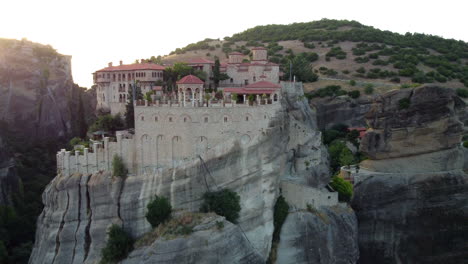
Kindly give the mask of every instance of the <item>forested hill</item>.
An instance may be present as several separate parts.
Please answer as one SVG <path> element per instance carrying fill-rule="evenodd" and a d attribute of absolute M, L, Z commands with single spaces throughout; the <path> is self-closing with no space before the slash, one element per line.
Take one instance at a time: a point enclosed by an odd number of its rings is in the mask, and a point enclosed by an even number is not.
<path fill-rule="evenodd" d="M 380 82 L 398 85 L 402 83 L 438 83 L 443 86 L 448 86 L 456 88 L 468 87 L 468 43 L 459 40 L 447 39 L 436 36 L 414 33 L 400 34 L 363 25 L 356 21 L 323 19 L 323 20 L 304 23 L 295 23 L 287 25 L 272 25 L 258 26 L 233 35 L 222 40 L 208 39 L 179 48 L 174 51 L 169 55 L 161 58 L 163 62 L 181 61 L 195 57 L 204 57 L 212 60 L 216 56 L 225 61 L 228 53 L 234 51 L 243 52 L 249 60 L 250 49 L 255 46 L 267 46 L 270 61 L 281 64 L 286 76 L 289 76 L 289 62 L 293 63 L 293 72 L 301 81 L 310 82 L 317 80 L 316 76 L 330 78 L 374 82 Z M 311 65 L 313 74 L 304 71 L 305 65 Z"/>

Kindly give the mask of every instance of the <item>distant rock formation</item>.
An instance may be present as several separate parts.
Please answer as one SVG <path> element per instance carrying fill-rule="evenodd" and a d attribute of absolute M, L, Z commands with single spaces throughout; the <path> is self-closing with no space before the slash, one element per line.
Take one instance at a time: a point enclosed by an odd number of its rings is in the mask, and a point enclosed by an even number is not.
<path fill-rule="evenodd" d="M 10 130 L 23 137 L 28 141 L 33 142 L 46 139 L 64 139 L 77 134 L 80 128 L 78 122 L 80 115 L 88 116 L 94 113 L 95 104 L 90 104 L 83 107 L 81 114 L 79 105 L 80 97 L 86 97 L 86 93 L 73 82 L 71 71 L 71 56 L 60 55 L 52 47 L 23 40 L 0 39 L 0 94 L 0 120 L 8 124 Z M 81 98 L 84 102 L 96 99 L 88 98 Z"/>
<path fill-rule="evenodd" d="M 361 169 L 366 178 L 356 185 L 352 206 L 358 216 L 359 232 L 360 263 L 462 263 L 467 260 L 466 241 L 468 234 L 468 177 L 463 170 L 465 157 L 460 142 L 463 127 L 456 114 L 465 107 L 463 102 L 454 94 L 453 90 L 431 86 L 390 92 L 376 99 L 371 110 L 366 116 L 370 129 L 361 142 L 361 150 L 370 158 L 361 163 Z"/>

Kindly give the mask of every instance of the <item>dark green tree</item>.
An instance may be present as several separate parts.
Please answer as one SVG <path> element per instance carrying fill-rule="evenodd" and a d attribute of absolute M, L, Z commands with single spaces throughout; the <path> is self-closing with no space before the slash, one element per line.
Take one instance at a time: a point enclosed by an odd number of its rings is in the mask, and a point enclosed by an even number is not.
<path fill-rule="evenodd" d="M 147 210 L 146 216 L 145 214 L 147 220 L 151 225 L 154 228 L 169 219 L 172 211 L 172 208 L 169 200 L 165 197 L 154 196 L 156 197 L 150 201 L 147 206 L 148 212 Z"/>
<path fill-rule="evenodd" d="M 125 124 L 126 128 L 135 128 L 134 111 L 134 107 L 133 90 L 136 86 L 136 99 L 139 100 L 143 99 L 143 94 L 142 94 L 140 89 L 138 86 L 138 82 L 135 82 L 134 85 L 129 88 L 128 96 L 127 97 L 128 99 L 126 105 L 125 120 Z"/>
<path fill-rule="evenodd" d="M 204 201 L 202 205 L 200 210 L 203 212 L 208 212 L 212 211 L 219 215 L 226 217 L 227 220 L 236 223 L 239 216 L 239 213 L 241 209 L 240 204 L 240 196 L 236 192 L 226 189 L 215 192 L 207 192 L 203 195 Z"/>
<path fill-rule="evenodd" d="M 340 201 L 348 202 L 350 201 L 353 194 L 353 185 L 342 178 L 337 176 L 334 176 L 331 183 L 330 184 L 331 187 L 338 192 L 338 197 Z"/>
<path fill-rule="evenodd" d="M 117 262 L 125 258 L 133 249 L 133 241 L 131 237 L 119 226 L 114 223 L 110 228 L 108 232 L 108 239 L 105 247 L 101 251 L 101 264 L 113 263 Z"/>

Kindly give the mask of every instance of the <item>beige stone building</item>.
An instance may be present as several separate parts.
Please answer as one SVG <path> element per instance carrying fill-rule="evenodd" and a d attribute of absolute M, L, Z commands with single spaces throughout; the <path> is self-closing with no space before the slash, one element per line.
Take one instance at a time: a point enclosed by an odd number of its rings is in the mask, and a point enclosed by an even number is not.
<path fill-rule="evenodd" d="M 107 67 L 93 73 L 94 82 L 97 86 L 96 94 L 97 96 L 97 109 L 100 110 L 108 111 L 112 114 L 125 114 L 125 107 L 128 97 L 129 88 L 133 87 L 136 83 L 140 87 L 143 94 L 150 91 L 155 87 L 155 82 L 163 80 L 163 74 L 164 66 L 150 63 L 140 63 L 124 65 L 121 60 L 119 66 L 113 66 L 111 62 Z"/>

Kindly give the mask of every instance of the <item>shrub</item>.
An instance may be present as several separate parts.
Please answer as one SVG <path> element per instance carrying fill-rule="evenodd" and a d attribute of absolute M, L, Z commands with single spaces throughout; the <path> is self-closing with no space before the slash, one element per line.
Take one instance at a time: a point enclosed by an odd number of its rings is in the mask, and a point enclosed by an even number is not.
<path fill-rule="evenodd" d="M 358 90 L 355 90 L 348 92 L 348 94 L 350 97 L 355 99 L 360 97 L 360 91 Z"/>
<path fill-rule="evenodd" d="M 351 86 L 355 86 L 356 85 L 356 81 L 354 80 L 350 80 L 349 83 Z"/>
<path fill-rule="evenodd" d="M 394 77 L 390 79 L 390 81 L 396 83 L 400 83 L 400 78 L 398 77 Z"/>
<path fill-rule="evenodd" d="M 114 263 L 124 259 L 133 248 L 133 241 L 131 237 L 119 226 L 114 223 L 110 228 L 108 232 L 108 239 L 106 245 L 101 252 L 101 262 L 99 262 L 103 264 L 110 263 Z"/>
<path fill-rule="evenodd" d="M 363 67 L 361 67 L 357 69 L 356 72 L 363 74 L 366 72 L 365 68 Z"/>
<path fill-rule="evenodd" d="M 154 228 L 169 219 L 172 211 L 172 208 L 170 203 L 166 197 L 163 197 L 155 196 L 155 198 L 150 201 L 147 206 L 148 211 L 147 212 L 145 216 L 147 220 L 151 225 Z"/>
<path fill-rule="evenodd" d="M 284 221 L 285 221 L 289 211 L 289 206 L 287 202 L 285 201 L 284 197 L 280 195 L 277 200 L 274 207 L 274 227 L 273 240 L 275 241 L 279 241 L 279 237 L 282 225 L 283 225 Z"/>
<path fill-rule="evenodd" d="M 206 192 L 203 196 L 204 201 L 199 211 L 208 212 L 212 211 L 219 215 L 223 216 L 229 221 L 236 223 L 241 209 L 240 204 L 240 196 L 235 192 L 228 189 L 224 189 L 219 191 L 213 192 Z"/>
<path fill-rule="evenodd" d="M 121 157 L 117 155 L 114 155 L 112 163 L 112 172 L 113 176 L 121 177 L 125 177 L 126 176 L 128 171 L 127 170 L 125 165 Z"/>
<path fill-rule="evenodd" d="M 458 88 L 456 91 L 457 95 L 463 98 L 467 98 L 468 96 L 468 90 L 463 88 Z"/>
<path fill-rule="evenodd" d="M 368 84 L 368 86 L 367 84 L 364 91 L 366 95 L 367 93 L 368 95 L 373 94 L 374 90 L 373 86 L 372 84 Z"/>
<path fill-rule="evenodd" d="M 343 70 L 342 73 L 344 74 L 348 74 L 351 72 L 348 70 Z"/>
<path fill-rule="evenodd" d="M 401 109 L 405 109 L 409 108 L 410 104 L 410 99 L 408 98 L 402 98 L 404 99 L 400 99 L 398 102 L 400 111 Z"/>
<path fill-rule="evenodd" d="M 468 141 L 464 141 L 463 143 L 463 147 L 468 148 Z"/>
<path fill-rule="evenodd" d="M 345 202 L 349 202 L 351 200 L 353 193 L 353 188 L 352 184 L 346 181 L 342 178 L 337 176 L 334 176 L 331 183 L 330 184 L 331 187 L 338 192 L 338 197 L 339 201 Z"/>

